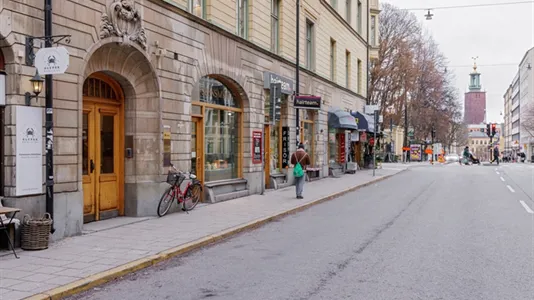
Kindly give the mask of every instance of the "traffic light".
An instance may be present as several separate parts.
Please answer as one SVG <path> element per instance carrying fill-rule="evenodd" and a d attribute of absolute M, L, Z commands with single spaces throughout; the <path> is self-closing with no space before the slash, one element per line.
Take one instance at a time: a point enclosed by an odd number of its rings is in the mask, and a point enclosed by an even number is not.
<path fill-rule="evenodd" d="M 434 140 L 436 136 L 436 130 L 433 128 L 432 127 L 431 134 L 432 140 Z"/>
<path fill-rule="evenodd" d="M 271 115 L 271 119 L 273 124 L 281 119 L 281 106 L 282 102 L 281 97 L 281 84 L 279 83 L 272 83 L 270 86 L 270 92 L 271 110 L 272 108 Z"/>
<path fill-rule="evenodd" d="M 492 124 L 491 125 L 491 137 L 494 137 L 496 133 L 496 124 L 494 123 Z"/>
<path fill-rule="evenodd" d="M 487 123 L 486 128 L 486 133 L 488 137 L 491 137 L 491 128 L 490 123 Z"/>

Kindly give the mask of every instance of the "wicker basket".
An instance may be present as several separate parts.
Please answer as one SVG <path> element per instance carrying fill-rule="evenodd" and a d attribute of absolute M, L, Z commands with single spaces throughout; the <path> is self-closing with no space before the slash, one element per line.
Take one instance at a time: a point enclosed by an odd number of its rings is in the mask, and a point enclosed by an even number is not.
<path fill-rule="evenodd" d="M 49 213 L 45 213 L 42 219 L 32 219 L 29 215 L 25 215 L 22 222 L 21 227 L 21 248 L 25 250 L 40 250 L 47 249 L 49 244 L 49 239 L 51 228 L 53 221 Z"/>
<path fill-rule="evenodd" d="M 179 186 L 182 184 L 186 177 L 180 174 L 173 172 L 169 171 L 168 174 L 167 179 L 167 183 L 173 186 L 175 186 L 173 185 Z"/>

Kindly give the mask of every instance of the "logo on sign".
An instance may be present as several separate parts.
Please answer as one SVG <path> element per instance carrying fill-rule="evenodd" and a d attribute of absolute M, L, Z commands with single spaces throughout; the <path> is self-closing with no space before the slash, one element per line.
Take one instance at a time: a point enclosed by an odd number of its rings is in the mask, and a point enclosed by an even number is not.
<path fill-rule="evenodd" d="M 23 143 L 34 143 L 39 141 L 35 135 L 35 130 L 33 127 L 29 126 L 24 130 L 22 140 Z"/>

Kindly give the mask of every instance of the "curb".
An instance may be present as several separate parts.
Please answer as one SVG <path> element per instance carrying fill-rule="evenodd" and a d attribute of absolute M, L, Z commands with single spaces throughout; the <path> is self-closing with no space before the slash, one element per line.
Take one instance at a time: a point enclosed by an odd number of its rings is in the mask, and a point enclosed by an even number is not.
<path fill-rule="evenodd" d="M 106 283 L 123 276 L 151 266 L 174 257 L 214 243 L 245 231 L 254 229 L 272 221 L 307 209 L 318 204 L 335 199 L 348 193 L 374 184 L 399 174 L 407 170 L 407 168 L 393 174 L 387 175 L 327 196 L 285 211 L 229 228 L 215 234 L 207 236 L 185 244 L 165 250 L 157 254 L 142 258 L 125 264 L 90 276 L 62 286 L 25 298 L 27 300 L 57 300 L 83 292 Z"/>

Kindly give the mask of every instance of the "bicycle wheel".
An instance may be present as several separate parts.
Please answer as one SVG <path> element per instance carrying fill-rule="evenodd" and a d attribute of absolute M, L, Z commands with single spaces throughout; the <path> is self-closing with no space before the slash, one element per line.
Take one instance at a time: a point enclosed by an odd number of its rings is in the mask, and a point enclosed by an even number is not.
<path fill-rule="evenodd" d="M 172 186 L 165 190 L 165 191 L 161 197 L 158 205 L 158 209 L 157 213 L 159 217 L 166 215 L 170 208 L 174 199 L 173 187 Z"/>
<path fill-rule="evenodd" d="M 187 191 L 185 193 L 183 205 L 183 210 L 188 211 L 189 211 L 195 208 L 199 201 L 201 197 L 202 188 L 201 184 L 197 182 L 188 187 Z"/>

